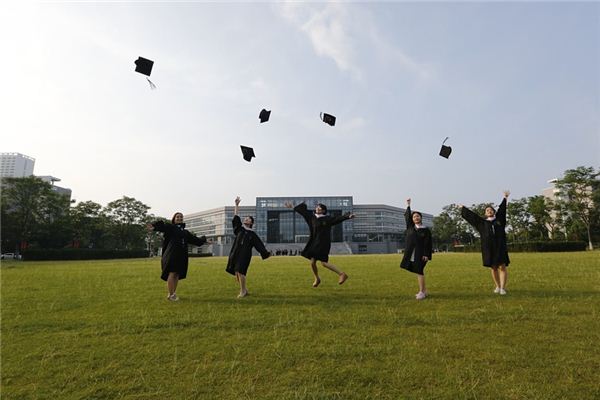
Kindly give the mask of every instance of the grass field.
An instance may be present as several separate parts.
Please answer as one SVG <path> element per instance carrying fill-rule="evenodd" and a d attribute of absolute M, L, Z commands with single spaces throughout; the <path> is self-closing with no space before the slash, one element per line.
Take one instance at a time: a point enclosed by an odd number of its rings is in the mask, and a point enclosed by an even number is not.
<path fill-rule="evenodd" d="M 309 264 L 301 257 L 274 257 L 265 261 L 254 258 L 247 278 L 251 296 L 238 300 L 234 278 L 224 272 L 225 258 L 191 258 L 188 278 L 179 284 L 180 302 L 167 302 L 165 284 L 159 279 L 160 259 L 146 259 L 76 262 L 3 262 L 1 272 L 1 399 L 453 399 L 600 399 L 600 252 L 572 253 L 512 254 L 507 297 L 494 294 L 489 270 L 480 266 L 479 254 L 436 254 L 426 270 L 430 298 L 416 302 L 416 276 L 399 268 L 399 255 L 338 256 L 331 259 L 351 276 L 341 287 L 333 273 L 323 270 L 321 287 L 313 289 Z"/>

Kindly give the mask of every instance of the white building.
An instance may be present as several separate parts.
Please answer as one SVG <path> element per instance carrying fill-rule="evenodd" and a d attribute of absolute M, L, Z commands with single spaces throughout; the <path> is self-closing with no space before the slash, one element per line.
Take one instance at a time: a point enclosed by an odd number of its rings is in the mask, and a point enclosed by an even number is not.
<path fill-rule="evenodd" d="M 0 153 L 0 177 L 9 177 L 16 178 L 27 177 L 33 175 L 35 159 L 19 153 Z"/>

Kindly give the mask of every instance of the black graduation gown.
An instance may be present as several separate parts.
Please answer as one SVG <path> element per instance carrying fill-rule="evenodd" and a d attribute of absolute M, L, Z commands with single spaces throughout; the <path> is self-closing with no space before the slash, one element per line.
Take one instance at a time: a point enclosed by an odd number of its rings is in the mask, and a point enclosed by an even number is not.
<path fill-rule="evenodd" d="M 260 254 L 263 259 L 269 258 L 270 254 L 265 247 L 259 236 L 253 231 L 244 228 L 239 216 L 235 215 L 233 218 L 232 223 L 234 231 L 235 239 L 230 252 L 226 271 L 234 276 L 236 272 L 246 275 L 252 256 L 252 249 L 255 248 Z"/>
<path fill-rule="evenodd" d="M 152 224 L 155 231 L 164 232 L 164 237 L 162 249 L 161 269 L 162 267 L 161 279 L 167 281 L 170 272 L 176 272 L 180 280 L 186 278 L 188 267 L 188 243 L 201 246 L 207 242 L 205 235 L 199 238 L 194 235 L 185 229 L 185 224 L 171 224 L 158 221 Z"/>
<path fill-rule="evenodd" d="M 463 206 L 461 212 L 462 217 L 479 232 L 481 239 L 481 248 L 483 265 L 487 267 L 502 265 L 509 266 L 509 260 L 507 246 L 505 229 L 506 223 L 506 208 L 507 202 L 505 197 L 496 211 L 496 218 L 492 221 L 488 221 L 467 208 Z"/>
<path fill-rule="evenodd" d="M 408 207 L 405 212 L 406 229 L 405 236 L 405 248 L 403 257 L 400 266 L 402 268 L 419 275 L 423 275 L 424 268 L 427 262 L 422 260 L 422 256 L 426 256 L 430 261 L 432 257 L 432 237 L 430 229 L 426 227 L 416 229 L 415 225 L 412 219 L 412 213 L 410 207 Z M 414 261 L 410 261 L 413 256 L 414 251 Z"/>
<path fill-rule="evenodd" d="M 309 212 L 305 203 L 301 203 L 293 209 L 302 216 L 309 226 L 310 232 L 309 240 L 301 253 L 302 256 L 308 259 L 314 258 L 317 260 L 327 262 L 331 245 L 331 227 L 348 219 L 350 214 L 334 217 L 327 215 L 317 218 L 313 212 Z"/>

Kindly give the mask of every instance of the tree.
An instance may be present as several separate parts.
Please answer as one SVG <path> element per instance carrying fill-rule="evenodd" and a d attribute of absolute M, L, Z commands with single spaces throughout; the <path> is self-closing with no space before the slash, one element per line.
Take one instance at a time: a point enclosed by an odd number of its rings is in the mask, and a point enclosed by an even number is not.
<path fill-rule="evenodd" d="M 526 242 L 529 238 L 529 221 L 530 217 L 527 211 L 527 199 L 513 199 L 507 203 L 507 217 L 508 233 L 512 241 L 519 241 L 523 236 Z"/>
<path fill-rule="evenodd" d="M 140 201 L 130 197 L 124 196 L 123 198 L 108 203 L 105 209 L 105 213 L 111 220 L 111 229 L 117 240 L 117 246 L 126 249 L 141 249 L 146 248 L 146 231 L 147 211 L 151 208 Z"/>
<path fill-rule="evenodd" d="M 455 204 L 451 204 L 444 207 L 439 216 L 434 217 L 433 237 L 435 242 L 438 244 L 473 243 L 474 235 L 470 226 L 461 216 L 459 207 Z"/>
<path fill-rule="evenodd" d="M 92 201 L 85 201 L 79 203 L 71 209 L 71 216 L 74 228 L 73 237 L 74 247 L 97 248 L 107 248 L 114 247 L 114 238 L 111 234 L 110 229 L 110 221 L 102 209 L 101 205 Z"/>
<path fill-rule="evenodd" d="M 550 210 L 549 204 L 547 204 L 545 196 L 537 195 L 527 198 L 527 211 L 531 219 L 530 227 L 532 231 L 538 234 L 540 240 L 547 239 L 549 230 L 548 226 L 551 219 L 549 210 Z"/>
<path fill-rule="evenodd" d="M 597 215 L 598 211 L 595 209 L 600 205 L 597 203 L 599 196 L 598 191 L 600 191 L 600 182 L 598 179 L 600 172 L 596 172 L 593 167 L 585 167 L 581 166 L 574 169 L 570 169 L 565 172 L 563 178 L 558 180 L 555 185 L 560 191 L 560 195 L 564 200 L 574 220 L 581 222 L 587 232 L 589 249 L 593 251 L 593 246 L 591 236 L 593 218 Z"/>
<path fill-rule="evenodd" d="M 51 235 L 54 242 L 60 242 L 62 237 L 66 236 L 63 231 L 69 227 L 64 225 L 65 221 L 64 216 L 68 212 L 69 202 L 68 198 L 53 191 L 50 184 L 34 176 L 22 178 L 2 178 L 1 210 L 2 224 L 2 247 L 14 249 L 17 254 L 32 241 Z"/>

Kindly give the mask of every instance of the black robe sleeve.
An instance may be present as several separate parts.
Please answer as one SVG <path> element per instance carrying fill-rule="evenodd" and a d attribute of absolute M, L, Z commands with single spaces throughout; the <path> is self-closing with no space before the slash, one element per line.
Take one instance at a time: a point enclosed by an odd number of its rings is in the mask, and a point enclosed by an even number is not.
<path fill-rule="evenodd" d="M 413 227 L 414 227 L 414 223 L 412 219 L 412 212 L 410 206 L 408 206 L 406 210 L 404 215 L 407 229 Z"/>
<path fill-rule="evenodd" d="M 260 254 L 263 260 L 268 258 L 272 255 L 271 254 L 265 247 L 263 243 L 258 235 L 254 234 L 253 243 L 254 247 Z"/>
<path fill-rule="evenodd" d="M 311 225 L 312 213 L 308 211 L 308 209 L 305 203 L 301 203 L 294 207 L 294 211 L 298 213 L 303 216 L 303 217 L 307 223 L 307 224 Z"/>
<path fill-rule="evenodd" d="M 506 198 L 504 198 L 499 206 L 499 207 L 496 213 L 496 220 L 504 226 L 506 225 L 506 212 L 507 202 Z"/>
<path fill-rule="evenodd" d="M 428 257 L 429 260 L 433 259 L 432 258 L 432 237 L 431 230 L 427 228 L 424 240 L 424 256 Z"/>
<path fill-rule="evenodd" d="M 155 231 L 162 232 L 170 232 L 172 229 L 173 225 L 163 222 L 165 221 L 160 220 L 155 222 L 154 222 L 151 224 L 153 227 Z"/>
<path fill-rule="evenodd" d="M 193 244 L 197 246 L 201 246 L 205 244 L 207 241 L 206 236 L 202 236 L 199 238 L 188 231 L 186 229 L 185 233 L 187 242 L 191 244 Z"/>
<path fill-rule="evenodd" d="M 238 215 L 234 215 L 233 219 L 232 220 L 232 224 L 235 236 L 236 235 L 237 235 L 240 230 L 241 228 L 242 230 L 242 223 L 240 218 Z"/>
<path fill-rule="evenodd" d="M 470 224 L 481 234 L 483 230 L 484 220 L 480 216 L 476 214 L 465 206 L 463 206 L 461 210 L 461 216 Z"/>
<path fill-rule="evenodd" d="M 349 215 L 351 214 L 349 213 L 344 215 L 333 217 L 331 218 L 329 222 L 330 225 L 333 226 L 343 222 L 344 221 L 350 219 Z"/>

